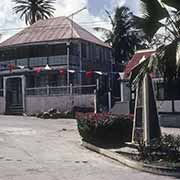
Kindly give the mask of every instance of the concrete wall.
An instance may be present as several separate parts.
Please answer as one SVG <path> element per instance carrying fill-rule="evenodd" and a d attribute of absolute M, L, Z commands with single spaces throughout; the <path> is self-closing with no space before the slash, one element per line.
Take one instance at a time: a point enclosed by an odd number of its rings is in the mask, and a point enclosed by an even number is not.
<path fill-rule="evenodd" d="M 174 104 L 175 108 L 175 112 L 180 112 L 180 101 L 175 101 Z"/>
<path fill-rule="evenodd" d="M 180 115 L 178 114 L 161 114 L 159 115 L 160 125 L 164 127 L 169 127 L 180 128 Z"/>
<path fill-rule="evenodd" d="M 170 101 L 156 101 L 157 103 L 156 102 L 157 106 L 158 112 L 172 112 L 172 102 Z"/>
<path fill-rule="evenodd" d="M 113 114 L 118 115 L 126 114 L 127 116 L 129 113 L 129 102 L 127 101 L 128 102 L 123 102 L 117 101 L 113 107 L 110 112 Z"/>
<path fill-rule="evenodd" d="M 129 82 L 125 81 L 122 81 L 121 84 L 121 101 L 125 102 L 129 101 L 130 97 L 130 93 Z"/>
<path fill-rule="evenodd" d="M 157 101 L 157 106 L 158 112 L 166 112 L 164 113 L 172 112 L 173 108 L 172 107 L 172 101 Z M 180 101 L 179 100 L 175 100 L 174 102 L 174 106 L 175 112 L 180 112 Z"/>
<path fill-rule="evenodd" d="M 59 110 L 60 111 L 65 111 L 69 110 L 74 106 L 93 107 L 94 107 L 94 95 L 76 95 L 74 96 L 35 96 L 27 96 L 25 100 L 26 100 L 26 104 L 25 111 L 27 114 L 31 114 L 41 112 L 47 111 L 52 108 L 55 108 Z"/>
<path fill-rule="evenodd" d="M 4 114 L 5 112 L 5 98 L 4 97 L 0 97 L 0 114 Z"/>

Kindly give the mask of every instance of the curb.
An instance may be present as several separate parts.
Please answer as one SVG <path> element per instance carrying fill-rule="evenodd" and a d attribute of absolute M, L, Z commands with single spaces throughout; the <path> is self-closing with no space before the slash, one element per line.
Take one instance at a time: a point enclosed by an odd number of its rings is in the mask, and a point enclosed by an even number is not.
<path fill-rule="evenodd" d="M 169 176 L 180 177 L 180 168 L 170 167 L 165 167 L 150 165 L 142 163 L 129 159 L 124 156 L 108 150 L 101 148 L 98 147 L 83 141 L 82 146 L 83 146 L 88 149 L 98 153 L 109 158 L 129 167 L 137 170 L 142 171 L 159 175 Z"/>

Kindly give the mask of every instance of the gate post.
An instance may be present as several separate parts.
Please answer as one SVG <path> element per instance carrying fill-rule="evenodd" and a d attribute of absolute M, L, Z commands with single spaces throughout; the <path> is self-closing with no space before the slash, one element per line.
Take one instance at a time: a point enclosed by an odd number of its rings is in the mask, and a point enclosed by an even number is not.
<path fill-rule="evenodd" d="M 109 91 L 108 94 L 108 109 L 110 113 L 111 107 L 111 91 Z"/>
<path fill-rule="evenodd" d="M 96 90 L 94 90 L 94 112 L 96 115 L 97 111 L 97 97 Z"/>

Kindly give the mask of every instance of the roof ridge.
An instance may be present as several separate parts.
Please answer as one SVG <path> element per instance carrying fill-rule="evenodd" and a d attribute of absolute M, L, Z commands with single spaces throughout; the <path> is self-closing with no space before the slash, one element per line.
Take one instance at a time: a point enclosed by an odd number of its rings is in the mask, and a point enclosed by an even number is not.
<path fill-rule="evenodd" d="M 101 43 L 108 44 L 106 43 L 105 43 L 93 34 L 88 31 L 84 28 L 75 22 L 73 20 L 73 23 L 79 27 L 81 29 L 87 33 L 95 38 Z M 79 34 L 79 33 L 78 31 L 78 36 L 81 37 Z M 69 19 L 69 18 L 68 17 L 68 19 Z M 71 21 L 72 21 L 72 20 L 71 19 Z M 77 32 L 77 31 L 76 30 L 76 32 Z"/>
<path fill-rule="evenodd" d="M 76 23 L 68 17 L 66 17 L 68 21 L 69 25 L 71 29 L 71 35 L 72 37 L 70 38 L 73 38 L 73 35 L 76 34 L 78 38 L 80 38 L 80 34 L 79 34 L 74 26 L 75 25 L 79 25 Z"/>
<path fill-rule="evenodd" d="M 141 49 L 143 50 L 138 50 L 134 53 L 142 53 L 151 52 L 155 52 L 157 50 L 155 49 Z"/>
<path fill-rule="evenodd" d="M 63 40 L 68 39 L 80 39 L 97 44 L 98 45 L 106 47 L 111 48 L 108 44 L 103 42 L 103 41 L 74 21 L 69 18 L 69 17 L 64 16 L 60 16 L 58 17 L 53 17 L 49 19 L 40 20 L 33 24 L 33 25 L 25 27 L 24 29 L 18 32 L 7 39 L 0 43 L 0 47 L 4 47 L 16 45 L 20 44 L 31 43 L 47 41 Z"/>

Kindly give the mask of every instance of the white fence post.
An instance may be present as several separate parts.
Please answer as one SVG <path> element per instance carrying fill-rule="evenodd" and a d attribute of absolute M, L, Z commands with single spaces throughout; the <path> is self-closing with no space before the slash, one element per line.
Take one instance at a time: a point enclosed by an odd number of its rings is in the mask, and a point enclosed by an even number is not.
<path fill-rule="evenodd" d="M 71 83 L 70 85 L 70 95 L 74 94 L 73 93 L 73 88 Z"/>
<path fill-rule="evenodd" d="M 97 99 L 96 90 L 94 90 L 94 112 L 96 115 L 97 111 Z"/>
<path fill-rule="evenodd" d="M 71 82 L 70 87 L 70 96 L 69 97 L 70 101 L 70 105 L 71 107 L 70 108 L 72 112 L 74 104 L 73 95 L 73 86 Z"/>
<path fill-rule="evenodd" d="M 97 92 L 99 89 L 100 83 L 98 78 L 97 80 L 96 78 L 96 86 Z"/>
<path fill-rule="evenodd" d="M 124 81 L 122 79 L 120 83 L 120 87 L 121 91 L 120 89 L 121 97 L 121 102 L 124 102 Z"/>
<path fill-rule="evenodd" d="M 110 113 L 111 107 L 111 91 L 109 91 L 108 94 L 108 107 Z"/>
<path fill-rule="evenodd" d="M 48 97 L 50 93 L 49 90 L 49 85 L 46 86 L 47 90 L 47 95 Z"/>

